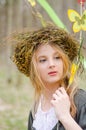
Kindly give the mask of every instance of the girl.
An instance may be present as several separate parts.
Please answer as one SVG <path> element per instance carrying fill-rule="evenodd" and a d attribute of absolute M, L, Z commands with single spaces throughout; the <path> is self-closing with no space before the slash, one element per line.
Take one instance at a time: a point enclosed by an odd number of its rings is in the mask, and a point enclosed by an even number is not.
<path fill-rule="evenodd" d="M 26 33 L 21 35 L 23 37 L 17 37 L 18 43 L 16 47 L 15 48 L 13 59 L 19 70 L 25 74 L 25 75 L 29 76 L 33 85 L 35 89 L 35 93 L 36 99 L 32 108 L 29 115 L 28 126 L 28 130 L 86 130 L 86 93 L 85 91 L 78 88 L 76 83 L 74 79 L 73 83 L 69 86 L 69 82 L 70 74 L 71 69 L 70 69 L 73 62 L 77 58 L 78 54 L 79 44 L 76 39 L 75 39 L 69 34 L 64 30 L 56 27 L 57 26 L 48 26 L 46 27 L 30 33 Z"/>

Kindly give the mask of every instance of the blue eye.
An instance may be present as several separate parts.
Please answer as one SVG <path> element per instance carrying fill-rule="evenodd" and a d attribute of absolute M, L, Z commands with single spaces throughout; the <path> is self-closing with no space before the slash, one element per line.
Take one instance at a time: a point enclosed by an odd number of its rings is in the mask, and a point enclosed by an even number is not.
<path fill-rule="evenodd" d="M 59 56 L 57 56 L 53 58 L 57 59 L 61 59 L 60 58 Z"/>
<path fill-rule="evenodd" d="M 41 63 L 46 61 L 46 59 L 40 59 L 39 62 Z"/>

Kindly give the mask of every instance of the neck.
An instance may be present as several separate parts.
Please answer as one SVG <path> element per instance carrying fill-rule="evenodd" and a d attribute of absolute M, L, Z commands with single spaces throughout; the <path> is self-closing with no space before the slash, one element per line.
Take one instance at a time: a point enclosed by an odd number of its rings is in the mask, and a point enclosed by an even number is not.
<path fill-rule="evenodd" d="M 46 82 L 45 87 L 43 91 L 43 95 L 47 98 L 51 97 L 54 92 L 55 94 L 55 92 L 61 85 L 58 83 L 50 84 L 52 83 L 48 84 Z"/>
<path fill-rule="evenodd" d="M 46 85 L 43 91 L 43 96 L 41 104 L 42 102 L 42 106 L 41 106 L 43 111 L 47 111 L 48 110 L 52 107 L 51 102 L 52 96 L 54 92 L 55 94 L 55 92 L 60 86 L 60 85 L 56 83 L 56 84 L 51 85 L 53 84 L 46 84 Z"/>

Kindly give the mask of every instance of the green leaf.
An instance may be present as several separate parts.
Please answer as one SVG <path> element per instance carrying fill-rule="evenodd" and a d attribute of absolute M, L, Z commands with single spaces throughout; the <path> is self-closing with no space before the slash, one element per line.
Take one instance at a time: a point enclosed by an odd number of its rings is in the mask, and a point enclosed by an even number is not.
<path fill-rule="evenodd" d="M 84 67 L 86 70 L 86 59 L 84 57 Z"/>
<path fill-rule="evenodd" d="M 60 19 L 56 14 L 52 8 L 51 7 L 46 0 L 37 0 L 39 4 L 43 7 L 50 17 L 56 25 L 67 30 L 66 26 L 64 25 Z"/>

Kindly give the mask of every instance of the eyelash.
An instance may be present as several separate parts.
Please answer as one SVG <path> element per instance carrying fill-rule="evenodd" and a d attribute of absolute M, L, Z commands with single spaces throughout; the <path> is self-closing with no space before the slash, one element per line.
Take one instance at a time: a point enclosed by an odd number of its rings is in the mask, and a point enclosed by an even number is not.
<path fill-rule="evenodd" d="M 61 59 L 59 58 L 61 57 L 58 56 L 54 57 L 54 59 Z"/>
<path fill-rule="evenodd" d="M 41 63 L 47 61 L 45 60 L 47 59 L 42 59 L 38 61 Z"/>
<path fill-rule="evenodd" d="M 39 62 L 41 63 L 46 61 L 46 59 L 40 59 Z M 54 59 L 58 59 L 57 60 L 61 58 L 59 56 L 55 56 L 57 57 L 54 57 Z"/>

